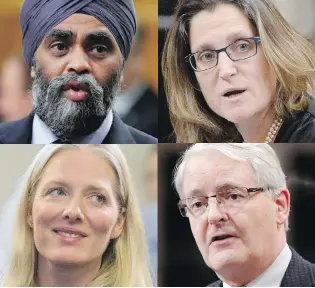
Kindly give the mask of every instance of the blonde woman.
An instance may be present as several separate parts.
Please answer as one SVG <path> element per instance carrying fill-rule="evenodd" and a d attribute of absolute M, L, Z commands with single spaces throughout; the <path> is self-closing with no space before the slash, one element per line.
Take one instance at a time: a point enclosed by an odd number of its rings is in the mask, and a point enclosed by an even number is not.
<path fill-rule="evenodd" d="M 119 148 L 115 145 L 46 145 L 35 158 L 25 175 L 20 197 L 9 266 L 2 279 L 2 285 L 7 286 L 152 286 L 143 227 L 131 187 L 130 178 L 125 158 Z"/>
<path fill-rule="evenodd" d="M 315 56 L 312 44 L 292 29 L 277 10 L 271 0 L 179 0 L 175 13 L 175 19 L 166 39 L 162 62 L 166 92 L 177 142 L 315 142 L 315 104 L 314 100 L 315 66 Z"/>

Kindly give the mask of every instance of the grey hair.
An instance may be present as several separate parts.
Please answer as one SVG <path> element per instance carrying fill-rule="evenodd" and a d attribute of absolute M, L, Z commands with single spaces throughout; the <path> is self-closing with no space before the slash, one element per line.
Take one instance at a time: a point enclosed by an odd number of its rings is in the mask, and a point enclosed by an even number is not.
<path fill-rule="evenodd" d="M 246 143 L 238 144 L 223 143 L 217 144 L 212 143 L 210 144 L 195 144 L 189 147 L 181 156 L 176 165 L 174 172 L 174 185 L 180 198 L 183 194 L 182 192 L 183 188 L 182 186 L 185 168 L 189 159 L 198 153 L 207 150 L 215 150 L 235 160 L 249 163 L 253 170 L 259 186 L 268 188 L 267 195 L 273 197 L 279 196 L 279 187 L 287 188 L 286 177 L 281 167 L 280 162 L 274 150 L 267 144 L 250 144 Z M 285 230 L 288 231 L 288 219 L 284 224 Z"/>

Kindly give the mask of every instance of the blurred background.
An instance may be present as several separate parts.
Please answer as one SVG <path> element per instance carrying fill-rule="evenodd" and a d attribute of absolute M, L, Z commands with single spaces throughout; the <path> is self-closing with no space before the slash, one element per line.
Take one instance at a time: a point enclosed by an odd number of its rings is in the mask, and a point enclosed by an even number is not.
<path fill-rule="evenodd" d="M 122 92 L 118 98 L 114 108 L 121 117 L 125 123 L 156 137 L 158 136 L 158 35 L 158 0 L 134 0 L 137 16 L 138 31 L 133 43 L 133 46 L 124 71 L 124 82 L 122 85 Z M 9 0 L 11 1 L 0 0 L 0 37 L 1 41 L 0 52 L 0 122 L 4 122 L 21 119 L 29 114 L 32 109 L 32 100 L 28 90 L 30 83 L 29 71 L 25 66 L 22 56 L 22 38 L 19 20 L 19 13 L 23 0 Z"/>
<path fill-rule="evenodd" d="M 158 162 L 159 172 L 158 178 L 159 196 L 159 206 L 158 223 L 159 243 L 158 247 L 159 253 L 159 276 L 158 280 L 159 286 L 170 287 L 176 286 L 197 287 L 203 287 L 208 285 L 217 279 L 215 274 L 204 262 L 193 237 L 189 224 L 189 220 L 181 216 L 177 206 L 179 198 L 172 185 L 172 174 L 176 163 L 180 155 L 190 145 L 184 144 L 159 144 L 158 150 L 159 158 Z M 315 264 L 315 231 L 312 227 L 312 222 L 315 217 L 315 144 L 271 144 L 278 156 L 287 179 L 288 186 L 291 196 L 291 209 L 289 221 L 290 230 L 287 235 L 287 241 L 301 256 Z"/>
<path fill-rule="evenodd" d="M 289 23 L 299 32 L 311 41 L 315 45 L 315 0 L 273 0 L 279 10 Z M 159 62 L 159 103 L 159 142 L 166 143 L 174 142 L 173 129 L 169 119 L 169 112 L 164 89 L 164 85 L 161 71 L 160 60 Z M 161 58 L 162 52 L 166 35 L 168 30 L 172 23 L 172 16 L 171 16 L 178 1 L 176 0 L 159 0 L 159 43 L 159 61 Z"/>
<path fill-rule="evenodd" d="M 135 193 L 137 197 L 145 227 L 152 269 L 153 278 L 157 280 L 157 145 L 150 144 L 137 145 L 126 144 L 119 145 L 127 160 L 131 174 Z M 1 216 L 7 219 L 14 216 L 14 210 L 10 205 L 13 193 L 17 190 L 20 180 L 35 156 L 44 145 L 0 145 L 0 176 L 1 185 L 0 202 L 0 208 Z M 10 232 L 11 227 L 0 227 L 4 235 Z M 0 244 L 8 240 L 1 237 Z M 0 259 L 0 267 L 3 267 L 2 264 L 5 259 Z M 18 161 L 11 161 L 18 158 Z M 2 220 L 0 223 L 6 222 Z"/>

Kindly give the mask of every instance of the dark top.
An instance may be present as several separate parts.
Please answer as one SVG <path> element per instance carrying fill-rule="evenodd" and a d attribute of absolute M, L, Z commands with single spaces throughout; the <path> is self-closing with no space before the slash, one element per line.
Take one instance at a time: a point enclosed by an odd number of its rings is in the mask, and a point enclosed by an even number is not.
<path fill-rule="evenodd" d="M 302 258 L 291 246 L 290 248 L 292 252 L 292 257 L 288 267 L 281 282 L 281 287 L 315 287 L 315 265 Z M 223 283 L 220 279 L 207 286 L 209 287 L 222 287 Z"/>
<path fill-rule="evenodd" d="M 114 114 L 113 122 L 111 127 L 106 137 L 101 144 L 153 144 L 157 143 L 157 139 L 123 123 L 118 116 Z M 20 120 L 0 124 L 0 144 L 31 144 L 32 136 L 32 128 L 34 116 L 35 115 L 31 114 L 30 115 Z"/>
<path fill-rule="evenodd" d="M 150 87 L 146 87 L 140 94 L 141 94 L 137 101 L 126 115 L 120 117 L 123 121 L 123 122 L 137 129 L 155 137 L 158 137 L 158 98 Z"/>
<path fill-rule="evenodd" d="M 294 118 L 287 118 L 280 129 L 278 134 L 275 140 L 276 143 L 315 143 L 315 99 L 309 97 L 309 105 L 307 109 L 303 111 L 297 112 L 294 116 Z"/>

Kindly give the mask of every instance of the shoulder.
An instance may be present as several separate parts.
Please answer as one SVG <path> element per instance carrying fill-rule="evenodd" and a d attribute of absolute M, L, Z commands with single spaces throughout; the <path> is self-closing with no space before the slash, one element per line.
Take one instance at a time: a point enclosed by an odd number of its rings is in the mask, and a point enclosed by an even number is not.
<path fill-rule="evenodd" d="M 32 124 L 34 116 L 31 113 L 30 115 L 26 117 L 16 121 L 1 123 L 0 126 L 0 143 L 9 144 L 25 144 L 30 143 L 31 139 L 32 131 Z"/>
<path fill-rule="evenodd" d="M 128 125 L 126 124 L 114 113 L 114 116 L 112 125 L 108 134 L 105 139 L 104 138 L 103 144 L 155 144 L 157 143 L 157 139 Z"/>
<path fill-rule="evenodd" d="M 8 122 L 0 123 L 0 136 L 5 133 L 9 130 L 10 130 L 15 127 L 18 126 L 21 120 L 16 120 L 18 121 L 12 121 Z"/>
<path fill-rule="evenodd" d="M 315 286 L 315 264 L 311 263 L 305 259 L 300 255 L 291 247 L 290 248 L 292 252 L 292 257 L 288 267 L 286 271 L 282 281 L 281 286 L 288 286 L 293 287 L 293 286 L 297 287 L 304 286 L 306 287 Z"/>
<path fill-rule="evenodd" d="M 309 103 L 308 108 L 295 114 L 293 118 L 289 118 L 285 120 L 282 126 L 276 139 L 276 142 L 291 143 L 315 143 L 315 99 L 309 97 L 308 101 Z"/>
<path fill-rule="evenodd" d="M 158 143 L 157 139 L 143 132 L 125 124 L 127 127 L 127 128 L 137 144 L 156 144 Z"/>

